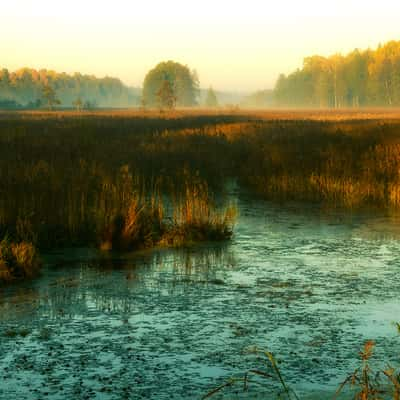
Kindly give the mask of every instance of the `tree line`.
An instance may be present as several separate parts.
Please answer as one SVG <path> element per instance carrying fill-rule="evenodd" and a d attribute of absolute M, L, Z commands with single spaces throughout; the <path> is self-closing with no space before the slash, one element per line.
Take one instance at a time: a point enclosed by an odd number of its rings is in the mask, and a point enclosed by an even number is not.
<path fill-rule="evenodd" d="M 77 73 L 72 75 L 46 70 L 38 70 L 26 68 L 11 72 L 6 69 L 0 70 L 0 109 L 46 108 L 51 109 L 57 106 L 64 107 L 72 107 L 78 110 L 102 107 L 129 107 L 141 105 L 143 107 L 158 108 L 192 107 L 198 105 L 199 92 L 199 81 L 196 72 L 190 70 L 188 66 L 172 61 L 160 62 L 156 67 L 149 71 L 145 78 L 142 90 L 125 86 L 119 79 L 107 77 L 99 79 L 94 76 Z M 209 105 L 216 106 L 217 100 L 214 93 L 210 87 Z"/>
<path fill-rule="evenodd" d="M 49 98 L 54 97 L 52 103 L 65 107 L 87 108 L 100 107 L 125 107 L 139 104 L 140 93 L 139 89 L 128 87 L 118 79 L 109 77 L 97 78 L 91 75 L 59 73 L 43 69 L 39 70 L 24 68 L 13 72 L 6 69 L 0 70 L 0 108 L 39 108 L 49 106 Z"/>
<path fill-rule="evenodd" d="M 329 57 L 315 56 L 305 58 L 302 68 L 286 76 L 282 74 L 277 81 L 274 91 L 274 100 L 276 105 L 285 106 L 319 107 L 323 108 L 327 107 L 338 108 L 368 106 L 400 106 L 400 41 L 390 41 L 384 45 L 380 45 L 376 50 L 369 50 L 361 51 L 357 49 L 346 55 L 336 54 Z"/>
<path fill-rule="evenodd" d="M 175 107 L 191 107 L 199 105 L 200 92 L 198 74 L 187 66 L 173 61 L 168 61 L 160 63 L 148 72 L 143 82 L 143 90 L 126 86 L 119 79 L 108 77 L 99 79 L 91 75 L 57 73 L 53 71 L 24 68 L 11 73 L 6 69 L 0 70 L 0 108 L 52 108 L 58 105 L 62 107 L 72 107 L 79 109 L 101 107 L 125 107 L 141 105 L 143 107 L 171 109 Z M 281 74 L 272 92 L 267 90 L 257 92 L 242 101 L 243 105 L 265 107 L 270 105 L 296 107 L 341 108 L 373 106 L 400 106 L 400 41 L 390 41 L 374 50 L 370 49 L 363 51 L 357 49 L 345 55 L 337 54 L 327 57 L 317 55 L 305 58 L 302 67 L 287 75 Z M 219 103 L 214 90 L 210 87 L 206 94 L 204 105 L 208 107 L 216 107 Z"/>

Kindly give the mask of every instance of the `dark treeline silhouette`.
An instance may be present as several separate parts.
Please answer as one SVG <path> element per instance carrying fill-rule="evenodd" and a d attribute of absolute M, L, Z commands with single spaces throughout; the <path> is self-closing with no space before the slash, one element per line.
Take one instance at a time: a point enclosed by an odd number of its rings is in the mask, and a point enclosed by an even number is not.
<path fill-rule="evenodd" d="M 123 107 L 134 106 L 139 103 L 140 93 L 140 89 L 133 88 L 125 86 L 119 79 L 109 77 L 101 78 L 97 78 L 91 75 L 84 75 L 77 73 L 72 75 L 46 70 L 39 70 L 24 68 L 13 72 L 4 69 L 0 70 L 0 109 L 39 108 L 47 105 L 47 101 L 44 97 L 44 92 L 46 87 L 50 87 L 54 90 L 61 107 L 76 107 L 76 103 L 80 103 L 87 108 L 91 108 L 95 106 L 102 107 Z"/>
<path fill-rule="evenodd" d="M 295 71 L 287 76 L 281 74 L 274 89 L 274 98 L 276 105 L 282 106 L 301 107 L 341 108 L 367 106 L 384 106 L 391 107 L 400 105 L 400 41 L 391 41 L 375 50 L 361 51 L 357 49 L 346 55 L 336 54 L 329 57 L 313 56 L 304 59 L 303 68 Z"/>

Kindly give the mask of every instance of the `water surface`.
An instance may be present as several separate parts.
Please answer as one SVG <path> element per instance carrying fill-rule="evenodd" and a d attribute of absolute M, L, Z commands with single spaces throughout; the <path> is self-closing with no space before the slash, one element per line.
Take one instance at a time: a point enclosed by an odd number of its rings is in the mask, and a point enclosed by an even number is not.
<path fill-rule="evenodd" d="M 42 278 L 0 290 L 0 399 L 196 399 L 233 376 L 239 376 L 251 368 L 264 368 L 265 360 L 255 353 L 256 348 L 264 348 L 273 352 L 288 383 L 306 398 L 333 392 L 337 386 L 357 364 L 358 353 L 366 339 L 374 339 L 377 343 L 374 362 L 378 366 L 387 363 L 400 364 L 399 337 L 394 323 L 400 321 L 400 218 L 386 213 L 355 213 L 323 210 L 315 206 L 279 205 L 242 198 L 239 202 L 240 215 L 234 238 L 230 243 L 204 245 L 182 250 L 164 250 L 134 254 L 102 254 L 86 249 L 65 250 L 46 255 L 46 264 Z M 239 387 L 227 391 L 226 398 L 271 398 L 271 382 L 265 382 L 266 386 L 250 385 L 250 393 L 242 394 Z"/>

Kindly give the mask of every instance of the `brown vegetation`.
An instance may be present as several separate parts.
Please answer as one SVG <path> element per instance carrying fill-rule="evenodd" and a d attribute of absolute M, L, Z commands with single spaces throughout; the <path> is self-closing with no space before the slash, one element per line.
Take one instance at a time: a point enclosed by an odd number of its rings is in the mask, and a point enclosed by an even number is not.
<path fill-rule="evenodd" d="M 400 400 L 400 374 L 398 370 L 391 366 L 387 366 L 384 370 L 373 370 L 370 365 L 370 359 L 372 358 L 375 345 L 375 341 L 367 340 L 359 354 L 360 356 L 361 365 L 349 374 L 333 395 L 333 400 L 337 399 L 342 393 L 346 386 L 349 390 L 343 398 L 352 398 L 356 400 L 380 400 L 387 399 Z M 253 369 L 246 372 L 243 377 L 234 377 L 205 394 L 204 399 L 212 397 L 216 394 L 236 384 L 241 384 L 244 392 L 248 391 L 249 384 L 259 383 L 255 378 L 260 378 L 264 381 L 271 384 L 270 388 L 270 392 L 273 398 L 299 399 L 296 393 L 288 385 L 285 381 L 275 358 L 272 353 L 255 347 L 254 352 L 262 354 L 264 359 L 268 361 L 266 365 L 262 365 L 263 369 Z M 279 390 L 272 384 L 277 383 Z"/>
<path fill-rule="evenodd" d="M 216 240 L 231 237 L 234 212 L 223 204 L 224 185 L 231 178 L 256 194 L 275 200 L 318 201 L 335 206 L 358 207 L 372 206 L 397 208 L 400 204 L 400 113 L 395 111 L 373 110 L 336 112 L 304 111 L 255 111 L 250 113 L 180 110 L 169 113 L 127 111 L 88 113 L 84 112 L 0 113 L 0 238 L 8 233 L 13 241 L 34 243 L 41 247 L 72 245 L 98 245 L 105 249 L 132 249 L 163 244 L 175 245 L 201 240 Z"/>
<path fill-rule="evenodd" d="M 7 282 L 19 279 L 30 278 L 36 275 L 39 271 L 41 264 L 36 248 L 30 243 L 25 242 L 15 243 L 10 242 L 6 237 L 0 243 L 0 282 Z"/>

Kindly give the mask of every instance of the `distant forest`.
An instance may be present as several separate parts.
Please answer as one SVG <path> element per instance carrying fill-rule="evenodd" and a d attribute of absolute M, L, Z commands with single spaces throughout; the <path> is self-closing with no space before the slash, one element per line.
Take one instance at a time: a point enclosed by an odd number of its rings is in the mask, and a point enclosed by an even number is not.
<path fill-rule="evenodd" d="M 53 89 L 61 107 L 72 107 L 79 101 L 83 107 L 89 108 L 96 107 L 126 107 L 138 105 L 140 101 L 140 89 L 125 86 L 119 79 L 109 77 L 101 78 L 97 78 L 94 76 L 77 73 L 72 75 L 46 70 L 39 70 L 24 68 L 11 73 L 6 69 L 0 70 L 0 108 L 39 108 L 46 105 L 46 101 L 43 97 L 44 88 L 49 87 Z"/>
<path fill-rule="evenodd" d="M 310 107 L 326 107 L 337 108 L 371 106 L 400 106 L 400 41 L 391 41 L 386 44 L 378 47 L 375 51 L 371 50 L 361 51 L 357 49 L 346 55 L 337 54 L 329 57 L 313 56 L 304 59 L 303 69 L 299 69 L 287 76 L 281 74 L 274 89 L 274 103 L 279 106 Z"/>
<path fill-rule="evenodd" d="M 245 107 L 293 107 L 316 108 L 340 108 L 382 106 L 389 107 L 400 106 L 400 41 L 391 41 L 373 50 L 355 50 L 346 55 L 337 54 L 327 57 L 317 55 L 305 58 L 301 68 L 288 75 L 280 75 L 273 90 L 261 90 L 249 95 L 239 93 L 215 92 L 219 105 L 239 105 Z M 58 73 L 53 71 L 24 68 L 11 73 L 6 69 L 0 70 L 0 109 L 44 108 L 48 106 L 49 90 L 54 92 L 53 103 L 65 108 L 72 107 L 88 108 L 107 107 L 127 107 L 144 106 L 141 89 L 125 86 L 120 79 L 110 77 L 100 78 L 90 75 Z M 193 92 L 200 94 L 199 104 L 205 104 L 206 90 L 198 90 L 198 81 L 196 76 Z M 175 102 L 179 107 L 181 102 L 178 96 Z M 186 106 L 195 102 L 184 102 Z M 155 106 L 149 102 L 148 106 Z"/>

